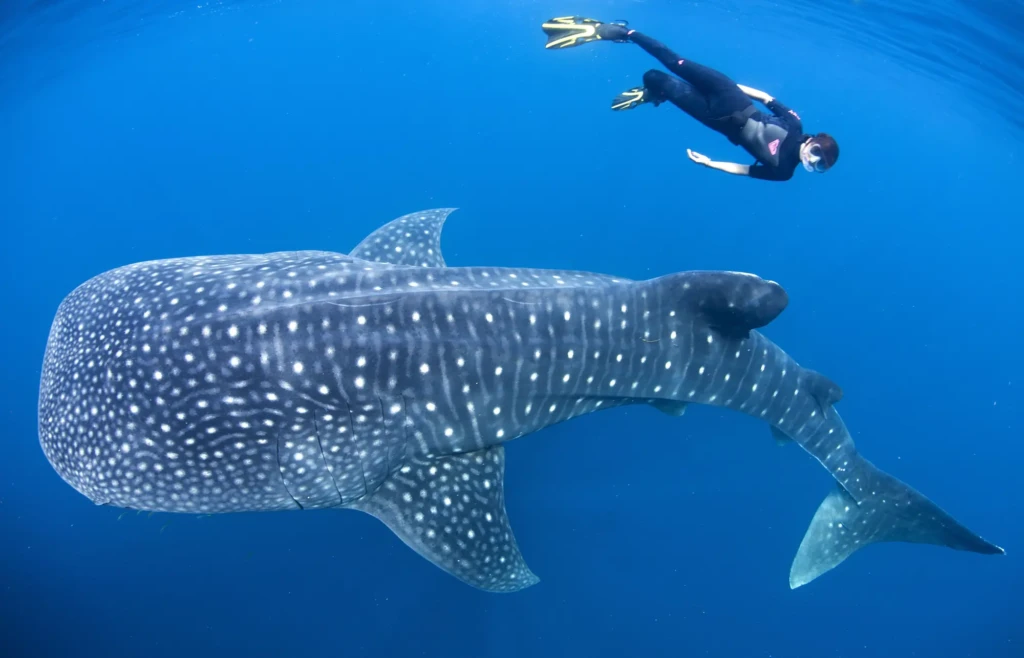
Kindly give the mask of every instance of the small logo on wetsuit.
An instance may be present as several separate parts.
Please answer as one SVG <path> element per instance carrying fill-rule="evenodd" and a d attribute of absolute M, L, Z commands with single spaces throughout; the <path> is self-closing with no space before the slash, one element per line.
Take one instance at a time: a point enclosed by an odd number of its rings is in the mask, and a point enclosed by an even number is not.
<path fill-rule="evenodd" d="M 777 154 L 780 142 L 778 138 L 768 144 L 768 148 L 770 152 L 773 156 Z"/>
<path fill-rule="evenodd" d="M 793 110 L 791 108 L 789 111 L 790 115 L 791 114 L 796 118 L 799 120 L 801 120 L 800 116 Z"/>

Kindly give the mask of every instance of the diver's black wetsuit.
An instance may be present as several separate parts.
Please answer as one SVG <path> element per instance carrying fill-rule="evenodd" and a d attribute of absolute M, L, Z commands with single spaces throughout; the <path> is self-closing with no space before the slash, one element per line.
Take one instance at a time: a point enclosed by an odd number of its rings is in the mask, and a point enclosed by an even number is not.
<path fill-rule="evenodd" d="M 801 120 L 795 112 L 775 99 L 766 105 L 774 115 L 761 112 L 729 77 L 717 71 L 692 61 L 685 60 L 661 43 L 636 31 L 631 31 L 627 38 L 655 57 L 679 79 L 659 70 L 648 70 L 643 77 L 644 85 L 654 103 L 669 101 L 708 127 L 724 135 L 733 143 L 741 146 L 758 160 L 750 167 L 749 176 L 763 180 L 782 181 L 789 180 L 800 163 L 800 147 L 810 136 L 803 133 Z"/>

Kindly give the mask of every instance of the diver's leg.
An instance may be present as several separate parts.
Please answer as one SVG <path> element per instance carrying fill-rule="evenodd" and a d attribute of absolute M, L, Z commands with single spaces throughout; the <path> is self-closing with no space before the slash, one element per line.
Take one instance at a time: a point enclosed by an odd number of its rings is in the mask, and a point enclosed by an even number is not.
<path fill-rule="evenodd" d="M 718 94 L 727 90 L 742 93 L 731 78 L 716 70 L 692 61 L 684 59 L 663 44 L 652 38 L 634 30 L 629 30 L 626 37 L 631 41 L 653 56 L 668 69 L 706 94 Z"/>
<path fill-rule="evenodd" d="M 620 94 L 613 103 L 612 110 L 631 109 L 645 103 L 659 104 L 667 100 L 708 128 L 723 135 L 736 144 L 738 123 L 733 119 L 735 112 L 743 108 L 743 103 L 750 104 L 740 93 L 736 99 L 729 94 L 707 94 L 688 82 L 659 70 L 653 69 L 646 72 L 643 77 L 644 84 L 643 88 L 636 88 Z M 631 98 L 637 91 L 641 91 L 639 99 Z"/>
<path fill-rule="evenodd" d="M 567 48 L 594 41 L 633 42 L 653 56 L 668 69 L 706 94 L 720 93 L 730 88 L 737 90 L 736 83 L 723 73 L 689 60 L 685 60 L 662 43 L 638 31 L 629 29 L 621 23 L 604 23 L 595 19 L 578 16 L 552 18 L 543 24 L 542 29 L 550 36 L 546 48 Z"/>
<path fill-rule="evenodd" d="M 710 106 L 708 97 L 693 85 L 659 70 L 652 69 L 646 72 L 643 77 L 644 101 L 658 105 L 663 102 L 668 101 L 697 120 L 706 125 L 714 118 L 710 114 Z"/>

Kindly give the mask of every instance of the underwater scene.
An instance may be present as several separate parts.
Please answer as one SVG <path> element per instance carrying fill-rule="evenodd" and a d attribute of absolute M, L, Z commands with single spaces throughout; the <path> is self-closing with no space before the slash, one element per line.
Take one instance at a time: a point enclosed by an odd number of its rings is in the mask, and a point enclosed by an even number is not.
<path fill-rule="evenodd" d="M 5 0 L 0 9 L 0 246 L 8 299 L 0 336 L 4 357 L 0 521 L 0 656 L 77 658 L 662 656 L 732 658 L 1024 658 L 1024 587 L 1021 467 L 1024 461 L 1020 171 L 1024 154 L 1024 5 L 1006 0 L 811 0 L 357 1 Z"/>

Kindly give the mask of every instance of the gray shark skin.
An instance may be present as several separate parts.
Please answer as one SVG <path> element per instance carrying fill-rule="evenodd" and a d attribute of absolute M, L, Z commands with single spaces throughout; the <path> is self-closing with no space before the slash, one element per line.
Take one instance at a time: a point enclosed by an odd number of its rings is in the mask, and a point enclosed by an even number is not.
<path fill-rule="evenodd" d="M 748 273 L 688 271 L 640 281 L 576 271 L 446 266 L 440 251 L 440 231 L 451 208 L 401 216 L 369 236 L 349 255 L 318 251 L 180 258 L 131 264 L 99 275 L 76 288 L 58 307 L 44 358 L 39 399 L 39 435 L 44 453 L 63 480 L 97 504 L 191 514 L 349 507 L 375 516 L 428 561 L 470 585 L 492 592 L 515 592 L 538 582 L 521 555 L 504 509 L 504 442 L 587 413 L 629 404 L 646 404 L 679 416 L 690 402 L 725 407 L 762 419 L 777 438 L 798 443 L 827 469 L 838 483 L 813 518 L 790 569 L 790 587 L 799 587 L 835 567 L 861 546 L 884 541 L 921 542 L 987 554 L 1004 552 L 964 527 L 925 497 L 860 457 L 834 405 L 843 393 L 826 377 L 801 366 L 759 332 L 788 305 L 781 286 Z"/>

